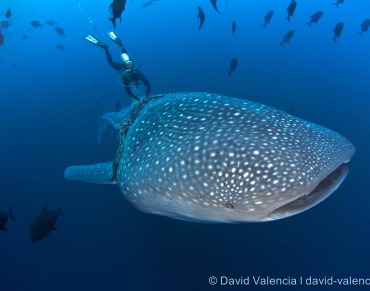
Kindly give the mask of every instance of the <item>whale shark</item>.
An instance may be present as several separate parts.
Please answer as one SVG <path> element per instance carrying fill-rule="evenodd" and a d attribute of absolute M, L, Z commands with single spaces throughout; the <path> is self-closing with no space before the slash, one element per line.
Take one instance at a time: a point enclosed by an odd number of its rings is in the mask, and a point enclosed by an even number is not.
<path fill-rule="evenodd" d="M 195 222 L 234 223 L 271 221 L 291 216 L 302 212 L 318 204 L 332 194 L 344 180 L 348 173 L 348 163 L 356 151 L 351 142 L 338 133 L 263 104 L 216 94 L 201 92 L 168 93 L 149 102 L 132 118 L 133 105 L 118 112 L 107 113 L 102 118 L 120 132 L 123 124 L 128 124 L 124 141 L 121 140 L 121 154 L 116 156 L 117 169 L 115 173 L 112 161 L 91 165 L 71 166 L 65 170 L 65 179 L 94 183 L 115 183 L 128 201 L 138 209 L 144 212 Z"/>

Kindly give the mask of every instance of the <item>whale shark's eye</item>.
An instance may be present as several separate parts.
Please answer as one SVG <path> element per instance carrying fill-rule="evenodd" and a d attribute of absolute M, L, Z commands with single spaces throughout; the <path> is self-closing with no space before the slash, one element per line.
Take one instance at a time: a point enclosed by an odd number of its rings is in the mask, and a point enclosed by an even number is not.
<path fill-rule="evenodd" d="M 234 207 L 232 203 L 227 203 L 225 206 L 227 209 L 232 210 L 234 209 Z"/>

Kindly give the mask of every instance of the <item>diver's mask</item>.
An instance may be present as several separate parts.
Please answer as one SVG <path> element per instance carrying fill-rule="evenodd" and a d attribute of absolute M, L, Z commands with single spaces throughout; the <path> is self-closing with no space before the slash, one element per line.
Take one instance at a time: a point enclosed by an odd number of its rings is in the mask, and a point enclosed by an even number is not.
<path fill-rule="evenodd" d="M 130 71 L 134 69 L 134 62 L 130 60 L 129 59 L 126 63 L 125 61 L 126 70 L 129 70 Z"/>

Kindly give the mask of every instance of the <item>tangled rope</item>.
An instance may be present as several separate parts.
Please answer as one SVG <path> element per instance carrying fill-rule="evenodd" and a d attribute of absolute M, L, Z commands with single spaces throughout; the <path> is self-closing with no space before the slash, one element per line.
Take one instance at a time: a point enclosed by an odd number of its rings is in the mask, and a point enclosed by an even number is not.
<path fill-rule="evenodd" d="M 153 96 L 146 96 L 137 103 L 134 106 L 131 112 L 130 116 L 121 126 L 119 132 L 119 144 L 112 167 L 113 174 L 111 180 L 110 178 L 110 182 L 115 182 L 116 180 L 119 164 L 121 158 L 124 150 L 125 139 L 130 127 L 134 122 L 136 120 L 137 116 L 142 109 L 150 102 L 154 100 L 158 99 L 166 95 L 155 95 Z"/>

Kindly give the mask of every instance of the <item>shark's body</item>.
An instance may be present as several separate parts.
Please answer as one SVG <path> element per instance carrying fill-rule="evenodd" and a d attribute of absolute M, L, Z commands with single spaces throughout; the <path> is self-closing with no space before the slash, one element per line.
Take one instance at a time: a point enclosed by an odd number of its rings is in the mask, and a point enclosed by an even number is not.
<path fill-rule="evenodd" d="M 344 179 L 347 173 L 347 163 L 354 154 L 354 147 L 350 142 L 338 133 L 261 104 L 214 94 L 202 93 L 178 93 L 166 95 L 146 105 L 130 127 L 125 139 L 124 150 L 120 160 L 116 182 L 126 199 L 142 211 L 188 220 L 206 222 L 245 222 L 274 220 L 301 212 L 315 205 L 330 195 Z M 74 166 L 66 170 L 65 177 L 72 180 L 101 183 L 108 182 L 112 174 L 112 162 L 89 166 Z M 128 118 L 131 109 L 127 108 L 118 113 L 109 113 L 103 117 L 117 128 Z"/>

